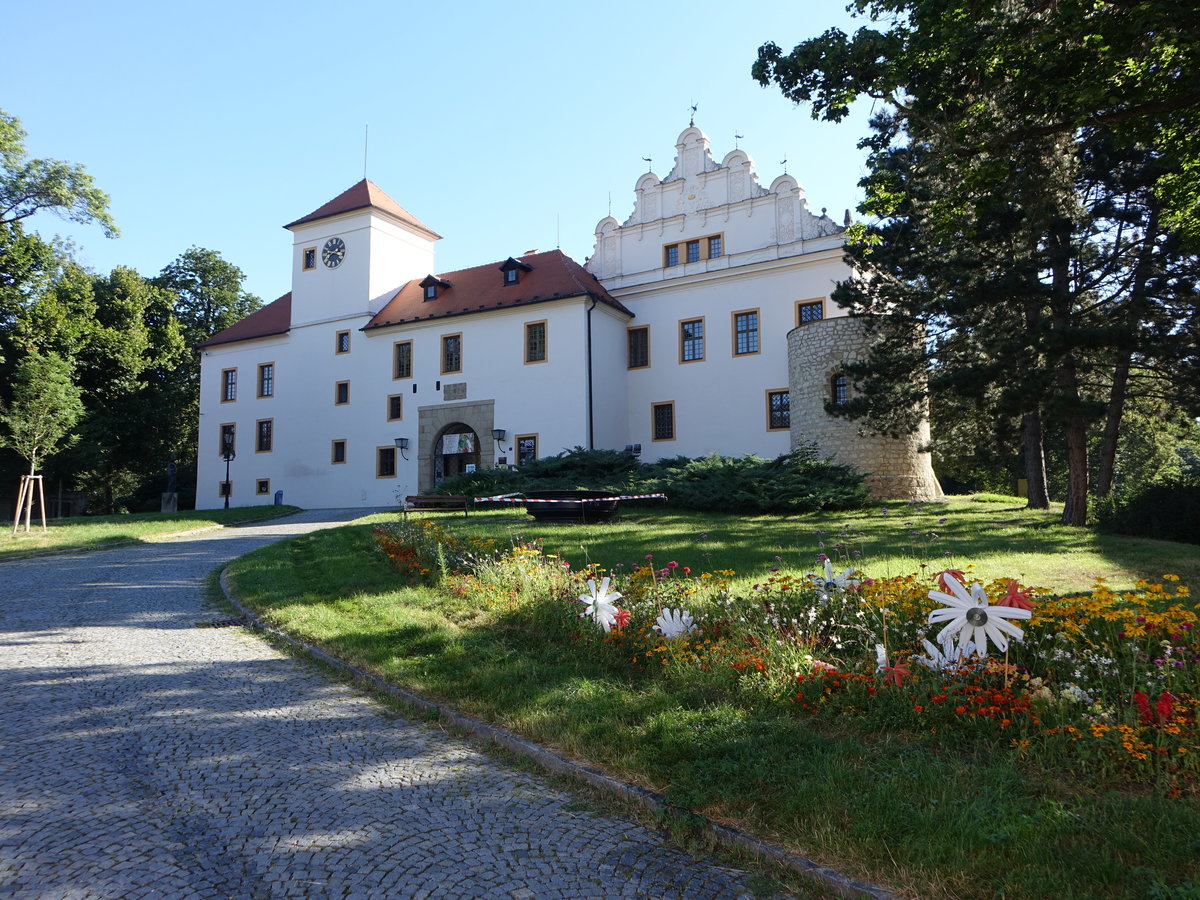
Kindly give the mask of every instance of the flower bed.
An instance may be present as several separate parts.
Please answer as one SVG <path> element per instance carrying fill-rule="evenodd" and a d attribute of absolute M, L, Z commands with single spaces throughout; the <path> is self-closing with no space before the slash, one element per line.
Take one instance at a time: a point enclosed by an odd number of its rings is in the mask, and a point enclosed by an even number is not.
<path fill-rule="evenodd" d="M 731 570 L 696 571 L 674 560 L 661 564 L 648 555 L 635 566 L 574 566 L 544 552 L 535 541 L 502 551 L 486 542 L 464 543 L 429 521 L 378 529 L 377 545 L 411 575 L 443 574 L 447 587 L 485 607 L 503 610 L 545 641 L 567 641 L 581 653 L 598 654 L 633 678 L 677 679 L 741 696 L 746 704 L 765 704 L 833 722 L 850 715 L 877 732 L 927 733 L 949 746 L 994 746 L 1075 772 L 1159 785 L 1168 793 L 1195 789 L 1200 742 L 1197 724 L 1200 609 L 1171 574 L 1118 594 L 1099 582 L 1086 596 L 1060 596 L 1004 578 L 984 585 L 960 570 L 873 580 L 854 568 L 842 570 L 824 557 L 809 574 L 772 573 L 749 589 L 731 590 Z"/>

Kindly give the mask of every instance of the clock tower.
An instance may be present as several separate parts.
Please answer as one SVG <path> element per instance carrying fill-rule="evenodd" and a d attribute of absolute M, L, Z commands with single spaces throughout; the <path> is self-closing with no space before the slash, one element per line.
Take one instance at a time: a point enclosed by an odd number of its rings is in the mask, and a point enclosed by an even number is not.
<path fill-rule="evenodd" d="M 296 327 L 348 317 L 373 314 L 408 281 L 434 272 L 434 242 L 441 237 L 419 221 L 371 181 L 364 179 L 310 214 L 284 226 L 293 233 L 292 326 Z"/>

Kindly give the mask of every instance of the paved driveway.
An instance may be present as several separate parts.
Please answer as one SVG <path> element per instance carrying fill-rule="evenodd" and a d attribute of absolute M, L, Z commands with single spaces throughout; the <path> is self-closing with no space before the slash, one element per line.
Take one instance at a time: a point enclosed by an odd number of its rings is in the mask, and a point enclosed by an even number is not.
<path fill-rule="evenodd" d="M 362 511 L 317 511 L 275 522 L 156 544 L 0 564 L 0 898 L 266 898 L 289 897 L 518 898 L 733 898 L 745 895 L 744 876 L 673 848 L 656 834 L 622 819 L 589 813 L 537 776 L 511 770 L 435 728 L 399 719 L 345 686 L 329 682 L 240 629 L 195 627 L 216 615 L 202 607 L 201 580 L 219 564 L 263 544 L 356 516 Z"/>

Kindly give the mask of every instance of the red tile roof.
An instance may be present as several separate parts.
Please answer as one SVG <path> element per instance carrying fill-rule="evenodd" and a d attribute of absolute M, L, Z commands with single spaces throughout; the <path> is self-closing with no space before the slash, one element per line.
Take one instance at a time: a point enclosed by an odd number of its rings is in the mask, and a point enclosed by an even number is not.
<path fill-rule="evenodd" d="M 374 208 L 418 229 L 435 238 L 442 237 L 410 214 L 379 187 L 366 178 L 359 182 L 313 212 L 284 226 L 288 228 L 340 214 L 364 208 Z"/>
<path fill-rule="evenodd" d="M 435 318 L 441 318 L 489 311 L 579 296 L 589 296 L 627 315 L 634 315 L 606 291 L 594 276 L 559 250 L 521 256 L 518 261 L 530 267 L 530 271 L 522 271 L 517 284 L 504 285 L 501 261 L 436 276 L 451 285 L 447 288 L 439 287 L 436 299 L 426 302 L 420 280 L 411 280 L 365 325 L 364 330 Z"/>
<path fill-rule="evenodd" d="M 290 330 L 292 294 L 289 292 L 197 345 L 201 348 L 221 344 L 283 334 Z"/>

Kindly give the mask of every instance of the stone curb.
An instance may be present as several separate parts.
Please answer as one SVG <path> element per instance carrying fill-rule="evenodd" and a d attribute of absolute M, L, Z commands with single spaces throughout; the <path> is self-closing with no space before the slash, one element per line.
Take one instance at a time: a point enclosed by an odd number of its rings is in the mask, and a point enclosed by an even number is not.
<path fill-rule="evenodd" d="M 228 580 L 228 569 L 222 569 L 218 579 L 224 596 L 246 619 L 249 626 L 270 633 L 310 656 L 370 684 L 378 690 L 417 708 L 464 732 L 472 740 L 492 743 L 534 762 L 551 773 L 570 776 L 603 791 L 639 805 L 653 813 L 669 813 L 687 818 L 708 832 L 717 844 L 780 864 L 849 900 L 866 897 L 876 900 L 901 900 L 898 896 L 879 886 L 849 878 L 833 869 L 728 826 L 716 823 L 704 816 L 670 804 L 660 794 L 610 776 L 597 769 L 557 754 L 504 729 L 463 714 L 397 686 L 374 674 L 362 670 L 265 622 L 237 599 Z"/>

